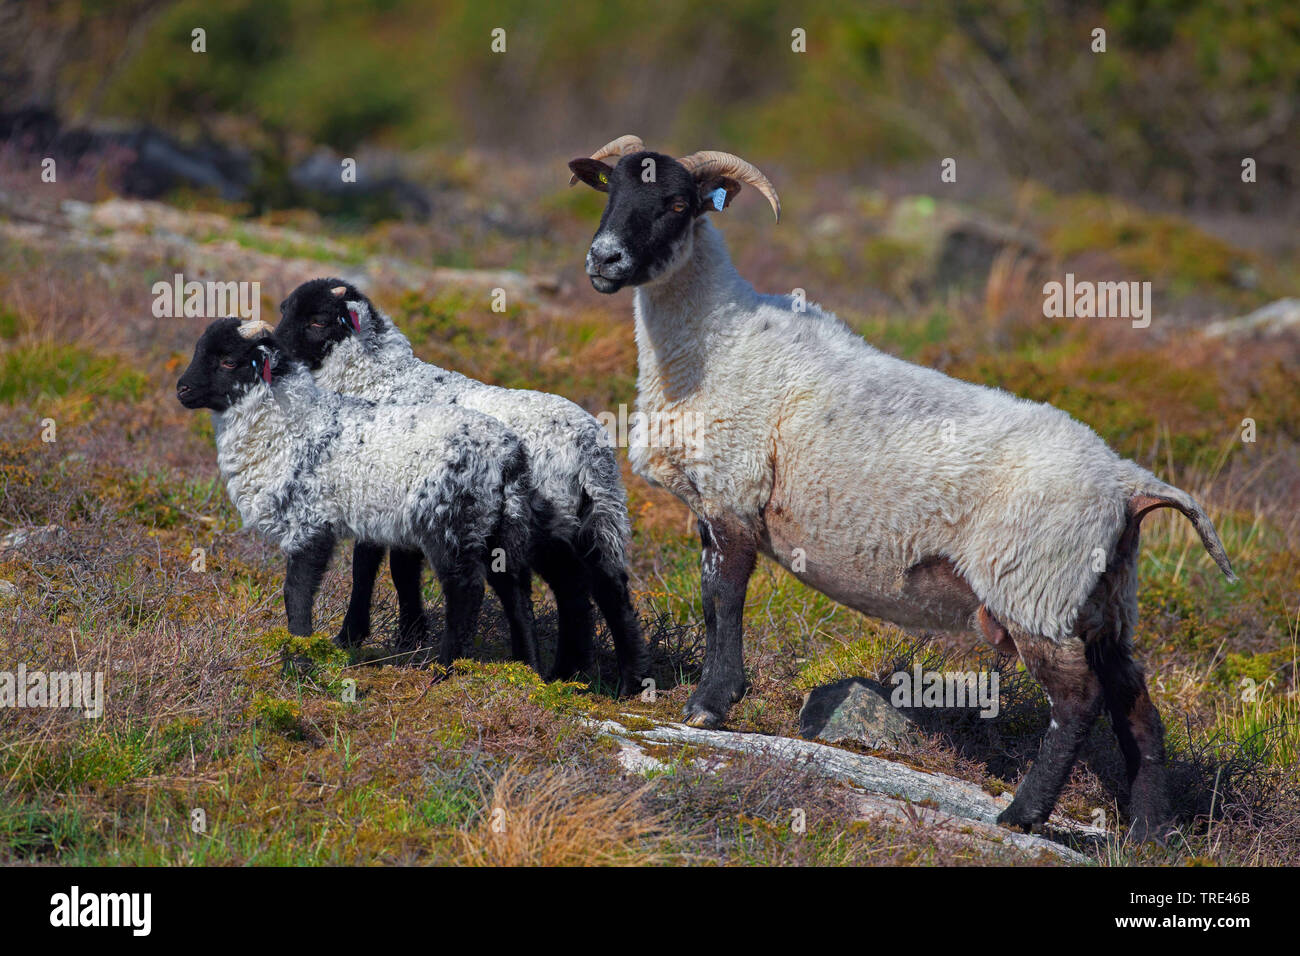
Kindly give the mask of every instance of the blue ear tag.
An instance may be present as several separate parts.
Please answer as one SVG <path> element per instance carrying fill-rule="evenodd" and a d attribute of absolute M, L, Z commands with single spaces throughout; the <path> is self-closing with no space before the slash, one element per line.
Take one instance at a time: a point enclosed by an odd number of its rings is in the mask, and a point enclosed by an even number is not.
<path fill-rule="evenodd" d="M 720 187 L 711 194 L 714 207 L 718 211 L 724 210 L 726 199 L 726 190 Z"/>

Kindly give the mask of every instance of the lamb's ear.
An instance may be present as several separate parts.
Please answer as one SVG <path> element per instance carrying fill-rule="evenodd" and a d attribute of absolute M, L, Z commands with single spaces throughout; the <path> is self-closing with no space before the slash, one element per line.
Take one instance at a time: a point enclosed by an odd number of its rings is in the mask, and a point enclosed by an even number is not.
<path fill-rule="evenodd" d="M 711 211 L 720 211 L 728 206 L 741 189 L 741 183 L 732 177 L 715 175 L 705 178 L 697 183 L 699 191 L 700 205 L 700 214 Z"/>
<path fill-rule="evenodd" d="M 569 162 L 568 166 L 573 174 L 570 181 L 570 187 L 580 180 L 598 191 L 607 193 L 609 189 L 610 176 L 613 168 L 602 162 L 585 157 L 580 157 Z"/>

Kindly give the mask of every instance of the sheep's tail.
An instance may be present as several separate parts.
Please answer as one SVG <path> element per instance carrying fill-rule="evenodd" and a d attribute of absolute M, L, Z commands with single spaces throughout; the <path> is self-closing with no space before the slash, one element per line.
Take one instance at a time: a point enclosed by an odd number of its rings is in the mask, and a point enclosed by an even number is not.
<path fill-rule="evenodd" d="M 521 445 L 516 442 L 507 457 L 502 470 L 502 508 L 496 536 L 498 545 L 504 549 L 509 568 L 529 566 L 533 536 L 538 523 L 536 512 L 537 502 L 532 473 L 527 454 Z"/>
<path fill-rule="evenodd" d="M 616 458 L 608 442 L 604 440 L 604 433 L 601 429 L 583 449 L 577 475 L 579 494 L 577 545 L 579 554 L 596 561 L 610 574 L 622 574 L 626 567 L 626 551 L 631 532 L 626 496 Z"/>
<path fill-rule="evenodd" d="M 1210 518 L 1197 502 L 1185 492 L 1156 478 L 1143 469 L 1142 478 L 1128 500 L 1128 509 L 1135 527 L 1148 512 L 1164 507 L 1175 508 L 1190 520 L 1198 533 L 1205 549 L 1229 581 L 1237 580 L 1223 545 Z"/>

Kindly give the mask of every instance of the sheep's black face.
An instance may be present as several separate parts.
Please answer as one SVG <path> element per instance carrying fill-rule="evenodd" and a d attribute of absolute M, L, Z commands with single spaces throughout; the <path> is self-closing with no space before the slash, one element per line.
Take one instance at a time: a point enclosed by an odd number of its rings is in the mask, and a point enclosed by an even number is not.
<path fill-rule="evenodd" d="M 692 248 L 694 219 L 713 206 L 705 204 L 704 188 L 685 167 L 667 155 L 645 150 L 622 157 L 615 168 L 593 159 L 575 159 L 568 165 L 574 174 L 589 185 L 610 195 L 587 256 L 585 269 L 596 291 L 611 294 L 628 285 L 641 285 L 671 272 L 685 260 Z"/>
<path fill-rule="evenodd" d="M 190 409 L 208 408 L 219 412 L 227 410 L 241 397 L 261 382 L 269 382 L 278 350 L 275 340 L 264 331 L 251 338 L 245 337 L 240 330 L 244 325 L 239 318 L 222 318 L 210 324 L 197 343 L 192 361 L 177 383 L 177 397 L 181 404 Z"/>
<path fill-rule="evenodd" d="M 357 308 L 357 302 L 365 305 L 372 323 L 378 320 L 375 310 L 367 298 L 349 283 L 337 278 L 320 278 L 303 283 L 280 304 L 281 320 L 276 329 L 276 338 L 289 355 L 314 371 L 318 369 L 337 343 L 353 335 L 361 335 L 361 316 Z"/>

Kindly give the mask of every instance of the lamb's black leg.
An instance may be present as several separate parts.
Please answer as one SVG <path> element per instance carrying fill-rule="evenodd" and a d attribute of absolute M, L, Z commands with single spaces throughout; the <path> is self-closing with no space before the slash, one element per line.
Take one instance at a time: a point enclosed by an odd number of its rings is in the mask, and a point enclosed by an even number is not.
<path fill-rule="evenodd" d="M 443 591 L 446 608 L 446 621 L 438 656 L 438 663 L 447 668 L 461 655 L 477 624 L 483 599 L 484 583 L 481 565 L 476 561 L 470 567 L 440 568 L 438 572 Z"/>
<path fill-rule="evenodd" d="M 341 629 L 335 639 L 336 643 L 344 647 L 353 647 L 362 643 L 370 635 L 370 613 L 374 584 L 386 549 L 382 546 L 359 541 L 354 544 L 352 571 L 352 588 L 348 606 Z"/>
<path fill-rule="evenodd" d="M 743 658 L 743 613 L 747 584 L 755 565 L 757 549 L 754 537 L 740 523 L 717 519 L 701 520 L 699 526 L 702 544 L 702 593 L 706 632 L 705 659 L 700 683 L 688 701 L 685 710 L 686 722 L 696 726 L 712 727 L 721 724 L 732 704 L 742 697 L 746 687 Z"/>
<path fill-rule="evenodd" d="M 1040 745 L 1039 754 L 1017 789 L 1013 802 L 998 817 L 998 823 L 1026 829 L 1047 820 L 1066 782 L 1084 740 L 1100 711 L 1102 700 L 1100 682 L 1089 666 L 1083 641 L 1072 638 L 1065 643 L 1055 643 L 1045 638 L 1012 634 L 1025 667 L 1044 687 L 1051 702 L 1051 723 Z"/>
<path fill-rule="evenodd" d="M 397 594 L 399 613 L 396 644 L 399 649 L 409 650 L 424 644 L 427 635 L 426 618 L 421 589 L 421 579 L 424 557 L 420 551 L 393 548 L 389 552 L 390 571 Z"/>
<path fill-rule="evenodd" d="M 284 589 L 284 598 L 290 634 L 297 636 L 308 636 L 312 634 L 312 609 L 314 598 L 333 552 L 335 541 L 331 535 L 322 535 L 315 538 L 302 548 L 288 555 Z"/>
<path fill-rule="evenodd" d="M 645 674 L 648 656 L 628 584 L 628 576 L 624 570 L 612 571 L 594 561 L 590 567 L 593 595 L 610 630 L 615 648 L 620 677 L 617 692 L 618 696 L 627 696 L 641 691 L 641 681 Z"/>
<path fill-rule="evenodd" d="M 526 663 L 536 671 L 541 672 L 534 623 L 531 595 L 531 574 L 528 569 L 513 572 L 505 571 L 496 572 L 489 570 L 487 576 L 488 582 L 500 599 L 510 632 L 513 658 Z"/>
<path fill-rule="evenodd" d="M 591 667 L 593 659 L 593 628 L 590 611 L 590 592 L 585 569 L 570 545 L 561 541 L 550 541 L 538 548 L 535 558 L 535 570 L 552 591 L 556 601 L 558 629 L 556 655 L 551 678 L 565 680 Z"/>

